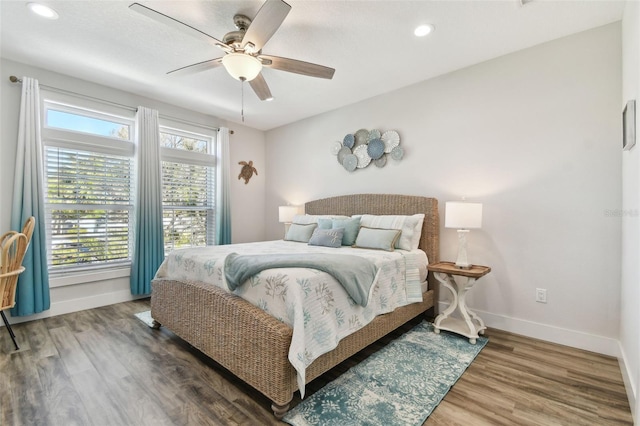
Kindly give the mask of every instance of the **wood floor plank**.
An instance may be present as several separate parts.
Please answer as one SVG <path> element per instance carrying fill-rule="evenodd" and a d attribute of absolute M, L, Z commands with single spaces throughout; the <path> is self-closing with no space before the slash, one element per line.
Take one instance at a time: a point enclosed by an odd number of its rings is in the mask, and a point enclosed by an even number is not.
<path fill-rule="evenodd" d="M 153 330 L 134 317 L 134 313 L 149 310 L 149 299 L 128 302 L 17 325 L 18 335 L 26 342 L 17 353 L 8 337 L 0 339 L 0 371 L 11 371 L 0 384 L 0 424 L 5 425 L 161 425 L 263 425 L 274 426 L 284 424 L 273 417 L 268 399 L 236 378 L 229 372 L 166 329 Z M 617 359 L 500 331 L 488 329 L 489 343 L 425 422 L 426 426 L 463 426 L 632 425 L 632 419 Z M 307 385 L 309 395 L 417 324 L 419 319 L 375 343 Z M 292 406 L 300 402 L 299 394 L 295 394 Z"/>
<path fill-rule="evenodd" d="M 43 319 L 42 321 L 44 322 L 47 329 L 50 329 L 62 327 L 66 325 L 66 323 L 64 319 L 65 315 L 59 315 L 55 316 L 49 317 Z"/>
<path fill-rule="evenodd" d="M 79 426 L 91 424 L 90 417 L 83 404 L 79 403 L 81 397 L 67 374 L 65 367 L 61 359 L 56 356 L 38 358 L 37 365 L 38 373 L 42 383 L 43 389 L 43 394 L 46 406 L 39 409 L 46 408 L 46 412 L 47 424 L 54 425 L 77 425 Z"/>
<path fill-rule="evenodd" d="M 43 320 L 37 320 L 30 323 L 29 324 L 27 336 L 30 349 L 34 358 L 39 359 L 54 356 L 59 356 L 57 349 Z"/>
<path fill-rule="evenodd" d="M 58 351 L 67 371 L 70 376 L 77 373 L 81 373 L 87 371 L 95 371 L 94 367 L 80 346 L 73 333 L 69 330 L 67 326 L 55 328 L 49 330 L 50 335 Z"/>
<path fill-rule="evenodd" d="M 106 379 L 111 379 L 115 380 L 122 379 L 129 376 L 130 374 L 121 361 L 118 351 L 113 349 L 107 342 L 105 335 L 98 331 L 92 329 L 75 334 L 75 338 L 94 368 Z"/>
<path fill-rule="evenodd" d="M 475 411 L 470 411 L 460 407 L 460 405 L 449 400 L 443 400 L 432 414 L 427 420 L 426 425 L 447 425 L 451 426 L 458 425 L 489 426 L 510 425 L 514 423 L 501 423 L 499 418 L 493 418 L 487 419 Z"/>
<path fill-rule="evenodd" d="M 129 426 L 134 424 L 132 419 L 128 417 L 117 399 L 109 389 L 105 386 L 101 376 L 95 369 L 90 370 L 83 370 L 76 372 L 70 376 L 70 379 L 77 390 L 79 390 L 80 400 L 84 406 L 87 412 L 91 414 L 91 422 L 96 425 Z"/>
<path fill-rule="evenodd" d="M 28 337 L 29 333 L 27 326 L 23 323 L 16 324 L 10 324 L 15 335 L 16 342 L 18 343 L 19 351 L 30 351 L 30 345 Z M 0 320 L 0 353 L 10 354 L 15 352 L 15 347 L 11 339 L 9 332 L 2 322 Z"/>
<path fill-rule="evenodd" d="M 0 374 L 2 374 L 2 380 L 0 380 L 0 425 L 4 425 L 15 424 L 14 416 L 17 416 L 14 409 L 15 405 L 12 400 L 11 383 L 11 378 L 9 374 L 7 374 L 9 368 L 14 367 L 8 362 L 10 357 L 0 355 Z"/>
<path fill-rule="evenodd" d="M 469 401 L 482 407 L 486 410 L 499 415 L 512 412 L 516 406 L 516 402 L 511 399 L 507 398 L 502 394 L 501 390 L 491 386 L 477 371 L 482 369 L 474 368 L 473 364 L 465 373 L 465 381 L 463 387 L 453 387 L 451 391 L 455 395 L 459 395 L 464 400 Z"/>
<path fill-rule="evenodd" d="M 189 401 L 182 406 L 179 415 L 178 420 L 174 425 L 187 426 L 193 425 L 212 426 L 218 426 L 222 424 L 219 420 L 211 417 L 204 411 L 200 408 L 198 403 Z"/>
<path fill-rule="evenodd" d="M 518 404 L 525 402 L 528 404 L 536 404 L 539 399 L 550 405 L 561 404 L 564 409 L 567 413 L 571 412 L 575 416 L 585 416 L 591 418 L 590 411 L 593 406 L 578 393 L 574 392 L 570 386 L 564 386 L 560 382 L 546 379 L 527 372 L 518 371 L 510 368 L 498 367 L 489 366 L 485 371 L 485 379 L 491 378 L 498 384 L 504 386 L 515 382 L 519 384 L 518 388 L 510 392 L 511 397 Z"/>
<path fill-rule="evenodd" d="M 173 425 L 171 418 L 165 413 L 159 401 L 150 394 L 140 384 L 134 377 L 128 376 L 116 381 L 112 378 L 105 381 L 106 384 L 121 410 L 125 413 L 131 425 L 144 426 L 169 426 Z"/>
<path fill-rule="evenodd" d="M 11 394 L 11 402 L 13 406 L 12 420 L 7 424 L 20 425 L 33 425 L 46 424 L 47 412 L 38 408 L 41 407 L 46 407 L 46 403 L 41 382 L 36 366 L 36 362 L 29 352 L 17 352 L 11 356 L 12 364 L 12 368 L 3 372 L 4 378 L 8 378 Z"/>
<path fill-rule="evenodd" d="M 172 424 L 184 424 L 185 412 L 185 407 L 191 403 L 185 395 L 178 390 L 179 386 L 165 374 L 165 365 L 158 363 L 159 359 L 150 355 L 149 351 L 143 346 L 137 345 L 136 340 L 132 341 L 126 334 L 115 328 L 111 328 L 106 332 L 105 336 L 112 350 L 119 350 L 120 361 L 125 367 L 132 378 L 136 380 L 141 389 L 162 408 L 167 417 L 171 420 Z M 157 336 L 166 335 L 163 330 Z M 158 341 L 165 340 L 158 337 Z"/>
<path fill-rule="evenodd" d="M 75 334 L 76 338 L 92 363 L 103 379 L 106 388 L 110 389 L 112 397 L 118 404 L 135 425 L 172 425 L 171 419 L 164 412 L 156 399 L 148 393 L 146 388 L 142 387 L 131 375 L 122 362 L 120 355 L 122 347 L 114 348 L 108 345 L 105 334 L 96 330 L 89 329 Z"/>
<path fill-rule="evenodd" d="M 91 314 L 91 310 L 83 310 L 70 314 L 62 315 L 66 326 L 72 333 L 78 333 L 89 330 L 93 329 L 95 326 L 94 321 L 96 317 Z"/>

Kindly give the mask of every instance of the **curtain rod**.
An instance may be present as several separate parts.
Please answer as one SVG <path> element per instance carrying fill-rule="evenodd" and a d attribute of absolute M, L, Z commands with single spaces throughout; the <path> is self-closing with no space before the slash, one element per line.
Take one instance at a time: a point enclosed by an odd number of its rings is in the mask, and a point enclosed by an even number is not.
<path fill-rule="evenodd" d="M 90 100 L 99 102 L 118 107 L 127 109 L 131 111 L 137 111 L 137 107 L 132 107 L 128 105 L 121 104 L 97 98 L 67 90 L 41 84 L 38 84 L 42 87 L 59 93 L 65 94 L 69 94 Z M 187 124 L 203 127 L 213 130 L 219 131 L 221 129 L 218 127 L 210 127 L 205 125 L 174 117 L 169 116 L 162 114 L 158 114 L 162 117 Z M 22 79 L 19 78 L 13 75 L 8 78 L 13 83 L 22 83 Z M 234 130 L 229 130 L 229 132 L 232 136 L 234 134 Z"/>

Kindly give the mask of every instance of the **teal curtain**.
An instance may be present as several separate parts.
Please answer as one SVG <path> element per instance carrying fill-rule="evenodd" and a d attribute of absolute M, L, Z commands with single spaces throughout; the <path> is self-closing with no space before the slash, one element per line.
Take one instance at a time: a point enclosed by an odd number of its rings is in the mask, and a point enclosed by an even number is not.
<path fill-rule="evenodd" d="M 19 278 L 16 294 L 16 305 L 10 311 L 12 316 L 24 316 L 41 312 L 50 308 L 49 278 L 47 266 L 46 243 L 46 232 L 44 208 L 43 150 L 40 129 L 40 106 L 39 85 L 36 79 L 23 77 L 16 159 L 11 218 L 11 230 L 21 231 L 25 220 L 32 215 L 36 220 L 33 236 L 23 261 L 24 271 Z"/>
<path fill-rule="evenodd" d="M 139 106 L 136 117 L 136 152 L 137 174 L 137 189 L 134 204 L 135 217 L 134 230 L 134 243 L 130 279 L 131 293 L 135 295 L 146 295 L 151 293 L 151 281 L 164 258 L 162 195 L 162 175 L 160 153 L 160 144 L 158 111 Z"/>
<path fill-rule="evenodd" d="M 216 155 L 217 159 L 216 194 L 216 232 L 215 237 L 217 245 L 231 244 L 232 240 L 231 229 L 231 213 L 230 190 L 230 170 L 229 137 L 229 129 L 223 127 L 218 130 L 217 144 L 216 142 L 217 151 Z"/>

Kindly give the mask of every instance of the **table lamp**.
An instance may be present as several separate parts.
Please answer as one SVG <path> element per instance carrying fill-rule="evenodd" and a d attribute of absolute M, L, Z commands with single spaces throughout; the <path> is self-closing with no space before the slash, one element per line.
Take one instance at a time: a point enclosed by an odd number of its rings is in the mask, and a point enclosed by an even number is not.
<path fill-rule="evenodd" d="M 295 215 L 299 213 L 299 207 L 295 206 L 288 205 L 286 206 L 279 206 L 279 222 L 285 224 L 285 236 L 287 232 Z"/>
<path fill-rule="evenodd" d="M 445 207 L 445 228 L 456 228 L 458 233 L 458 256 L 455 265 L 461 269 L 469 269 L 471 266 L 467 259 L 467 242 L 466 237 L 470 229 L 480 228 L 482 221 L 482 203 L 456 202 L 446 202 Z"/>

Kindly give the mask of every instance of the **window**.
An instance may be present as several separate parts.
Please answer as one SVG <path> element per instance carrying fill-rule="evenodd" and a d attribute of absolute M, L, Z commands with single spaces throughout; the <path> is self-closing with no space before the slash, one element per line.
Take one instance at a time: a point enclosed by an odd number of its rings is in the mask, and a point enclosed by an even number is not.
<path fill-rule="evenodd" d="M 213 153 L 213 135 L 206 135 L 172 127 L 161 126 L 160 131 L 163 183 L 163 216 L 165 255 L 174 249 L 201 246 L 214 244 L 215 224 L 215 193 L 214 189 L 215 175 L 215 157 Z"/>
<path fill-rule="evenodd" d="M 48 266 L 52 275 L 98 268 L 119 268 L 130 265 L 132 256 L 135 187 L 135 111 L 129 108 L 55 92 L 43 91 L 43 117 L 42 136 L 44 148 L 45 213 L 47 226 Z M 160 138 L 163 180 L 162 185 L 165 253 L 177 248 L 202 246 L 215 243 L 215 131 L 189 124 L 161 118 Z"/>
<path fill-rule="evenodd" d="M 45 98 L 44 105 L 44 124 L 42 133 L 44 146 L 45 212 L 47 220 L 48 264 L 51 273 L 67 271 L 79 268 L 112 266 L 127 263 L 131 261 L 130 238 L 130 227 L 133 211 L 133 163 L 134 145 L 130 137 L 134 128 L 133 111 L 124 109 L 117 115 L 82 106 L 72 105 Z"/>
<path fill-rule="evenodd" d="M 53 107 L 47 110 L 47 127 L 62 129 L 103 136 L 115 137 L 120 139 L 129 140 L 130 126 L 125 123 L 120 123 L 108 120 L 83 115 L 77 112 L 69 112 L 57 109 Z"/>

